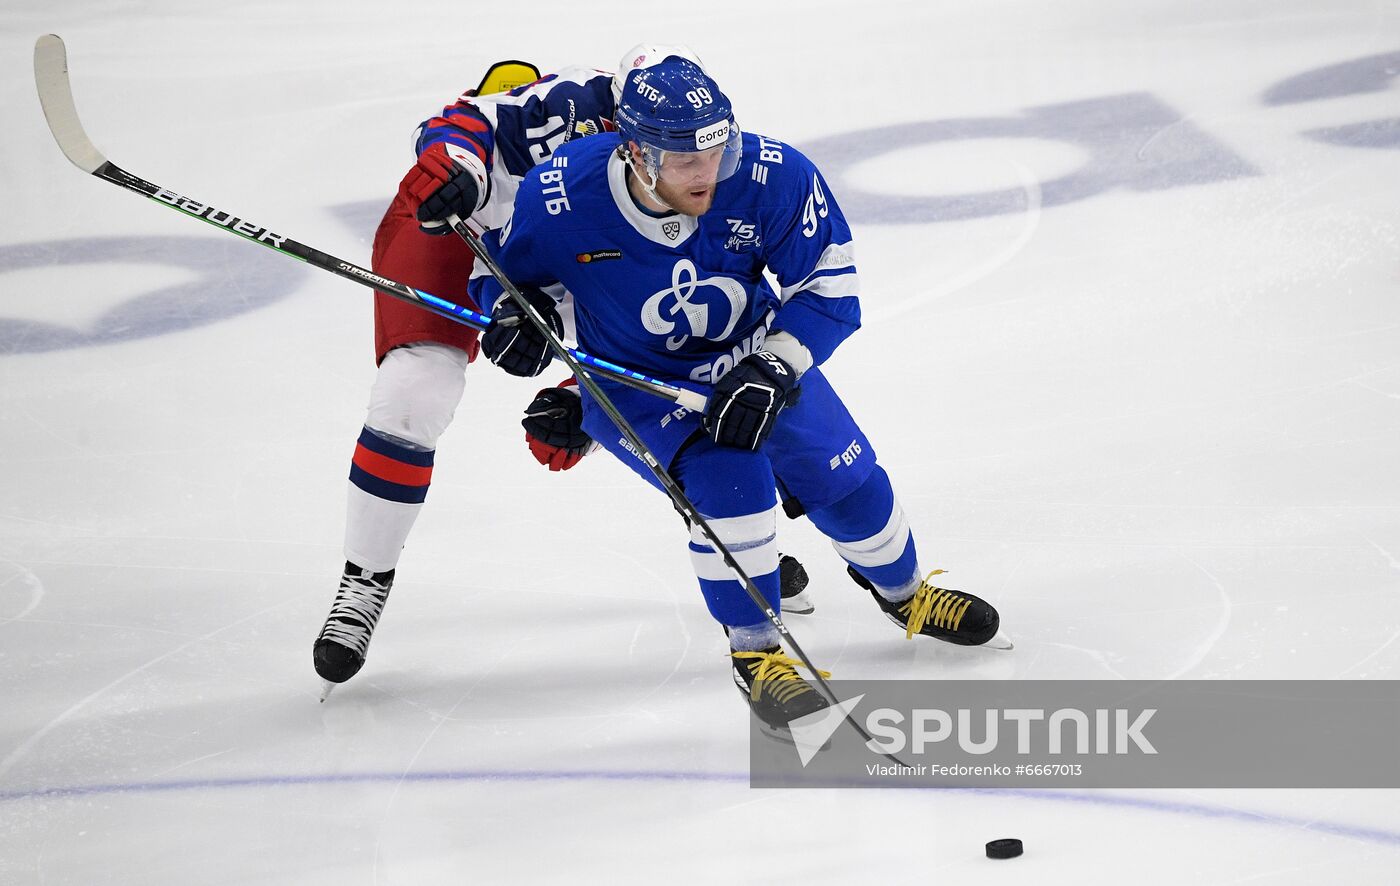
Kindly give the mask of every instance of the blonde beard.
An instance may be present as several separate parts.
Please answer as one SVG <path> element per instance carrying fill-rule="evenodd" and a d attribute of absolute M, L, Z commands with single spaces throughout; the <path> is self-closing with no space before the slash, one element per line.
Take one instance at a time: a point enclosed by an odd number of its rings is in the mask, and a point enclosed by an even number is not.
<path fill-rule="evenodd" d="M 712 206 L 716 188 L 716 184 L 711 184 L 708 188 L 708 192 L 701 202 L 690 195 L 690 188 L 674 187 L 659 182 L 655 190 L 656 197 L 670 208 L 679 213 L 693 217 L 698 217 L 706 213 Z"/>

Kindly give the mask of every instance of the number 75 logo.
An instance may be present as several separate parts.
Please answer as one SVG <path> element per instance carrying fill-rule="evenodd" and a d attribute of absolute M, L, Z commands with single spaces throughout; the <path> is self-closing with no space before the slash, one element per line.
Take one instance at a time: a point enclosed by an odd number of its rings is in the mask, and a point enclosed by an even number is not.
<path fill-rule="evenodd" d="M 803 227 L 802 232 L 805 237 L 810 238 L 814 236 L 819 224 L 819 219 L 825 219 L 829 214 L 827 199 L 818 176 L 813 175 L 813 190 L 808 196 L 803 209 Z"/>

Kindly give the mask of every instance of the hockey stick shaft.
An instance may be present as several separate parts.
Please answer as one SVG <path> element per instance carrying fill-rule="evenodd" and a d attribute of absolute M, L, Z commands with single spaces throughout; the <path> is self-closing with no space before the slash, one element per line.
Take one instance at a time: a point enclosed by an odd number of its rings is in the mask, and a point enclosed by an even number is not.
<path fill-rule="evenodd" d="M 680 486 L 653 454 L 628 421 L 553 332 L 547 322 L 520 292 L 492 257 L 483 243 L 459 217 L 452 215 L 448 219 L 454 229 L 473 251 L 476 257 L 498 282 L 506 294 L 523 312 L 528 322 L 544 336 L 552 349 L 575 373 L 580 384 L 609 417 L 670 498 L 674 506 L 689 523 L 697 528 L 738 580 L 754 603 L 787 642 L 791 649 L 812 674 L 814 680 L 833 704 L 839 704 L 839 699 L 777 613 L 711 526 L 690 501 Z"/>
<path fill-rule="evenodd" d="M 68 159 L 85 172 L 275 251 L 475 329 L 484 330 L 492 321 L 484 314 L 378 274 L 205 203 L 199 202 L 129 173 L 106 158 L 89 140 L 77 115 L 68 78 L 66 52 L 60 37 L 45 34 L 36 41 L 34 60 L 36 82 L 41 102 L 54 138 Z M 579 363 L 623 383 L 691 408 L 704 409 L 703 396 L 576 350 L 570 353 Z"/>
<path fill-rule="evenodd" d="M 579 383 L 605 412 L 665 491 L 675 507 L 690 524 L 698 528 L 715 551 L 719 553 L 728 569 L 737 578 L 752 601 L 787 642 L 788 647 L 811 673 L 813 681 L 832 705 L 839 708 L 842 703 L 833 689 L 756 585 L 706 520 L 697 510 L 665 467 L 661 465 L 632 426 L 553 332 L 547 322 L 514 285 L 489 253 L 484 244 L 459 217 L 452 215 L 447 219 L 459 236 L 469 245 L 476 257 L 498 282 L 507 296 L 521 309 L 530 324 L 545 337 L 551 348 L 574 371 Z M 874 739 L 848 710 L 843 710 L 842 717 L 870 747 Z M 909 765 L 892 753 L 881 753 L 899 766 Z"/>

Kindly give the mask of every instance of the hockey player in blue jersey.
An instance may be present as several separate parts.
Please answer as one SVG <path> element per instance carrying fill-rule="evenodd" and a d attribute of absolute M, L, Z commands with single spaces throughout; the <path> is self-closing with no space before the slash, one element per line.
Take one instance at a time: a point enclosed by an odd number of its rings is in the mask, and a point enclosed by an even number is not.
<path fill-rule="evenodd" d="M 626 77 L 615 118 L 618 134 L 568 143 L 521 181 L 510 223 L 485 238 L 504 271 L 559 334 L 556 300 L 571 299 L 580 347 L 709 396 L 703 415 L 602 378 L 595 379 L 776 609 L 779 591 L 775 481 L 832 542 L 882 611 L 906 631 L 964 645 L 1001 644 L 997 610 L 972 594 L 937 587 L 920 569 L 909 526 L 871 444 L 823 375 L 820 366 L 860 324 L 857 277 L 849 229 L 821 174 L 801 153 L 779 141 L 739 130 L 728 100 L 702 68 L 676 56 Z M 826 705 L 780 647 L 780 636 L 701 534 L 692 531 L 689 552 L 708 608 L 729 635 L 735 679 L 761 721 L 775 728 Z M 546 341 L 490 275 L 478 267 L 469 290 L 495 322 L 481 337 L 487 358 L 514 375 L 537 376 L 552 360 Z M 656 481 L 586 391 L 582 399 L 584 431 L 654 485 Z M 763 278 L 766 269 L 778 280 L 778 292 Z"/>

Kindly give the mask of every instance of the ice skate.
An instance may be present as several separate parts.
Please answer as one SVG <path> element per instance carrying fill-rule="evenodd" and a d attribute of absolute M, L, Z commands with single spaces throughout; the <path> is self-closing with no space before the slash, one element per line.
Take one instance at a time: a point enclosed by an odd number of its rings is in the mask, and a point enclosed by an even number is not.
<path fill-rule="evenodd" d="M 382 612 L 394 578 L 394 570 L 380 573 L 374 573 L 347 562 L 330 612 L 313 648 L 313 660 L 316 671 L 326 682 L 322 696 L 323 702 L 335 684 L 342 683 L 354 676 L 363 666 L 373 632 Z"/>
<path fill-rule="evenodd" d="M 788 723 L 829 707 L 829 701 L 795 671 L 803 664 L 787 656 L 778 645 L 761 651 L 731 651 L 733 677 L 736 685 L 749 703 L 753 713 L 765 734 L 789 743 L 793 742 Z M 829 673 L 820 670 L 821 677 L 830 677 Z"/>
<path fill-rule="evenodd" d="M 780 569 L 781 607 L 782 612 L 797 614 L 811 614 L 814 610 L 814 606 L 806 592 L 809 578 L 802 564 L 794 557 L 780 553 L 779 565 Z"/>
<path fill-rule="evenodd" d="M 1006 649 L 1013 648 L 1010 639 L 1000 632 L 998 611 L 990 604 L 972 594 L 933 586 L 929 580 L 945 571 L 934 570 L 922 580 L 911 598 L 898 602 L 892 602 L 881 595 L 874 585 L 852 567 L 848 566 L 848 572 L 855 582 L 870 591 L 876 602 L 891 621 L 905 629 L 907 639 L 919 634 L 959 645 Z"/>

